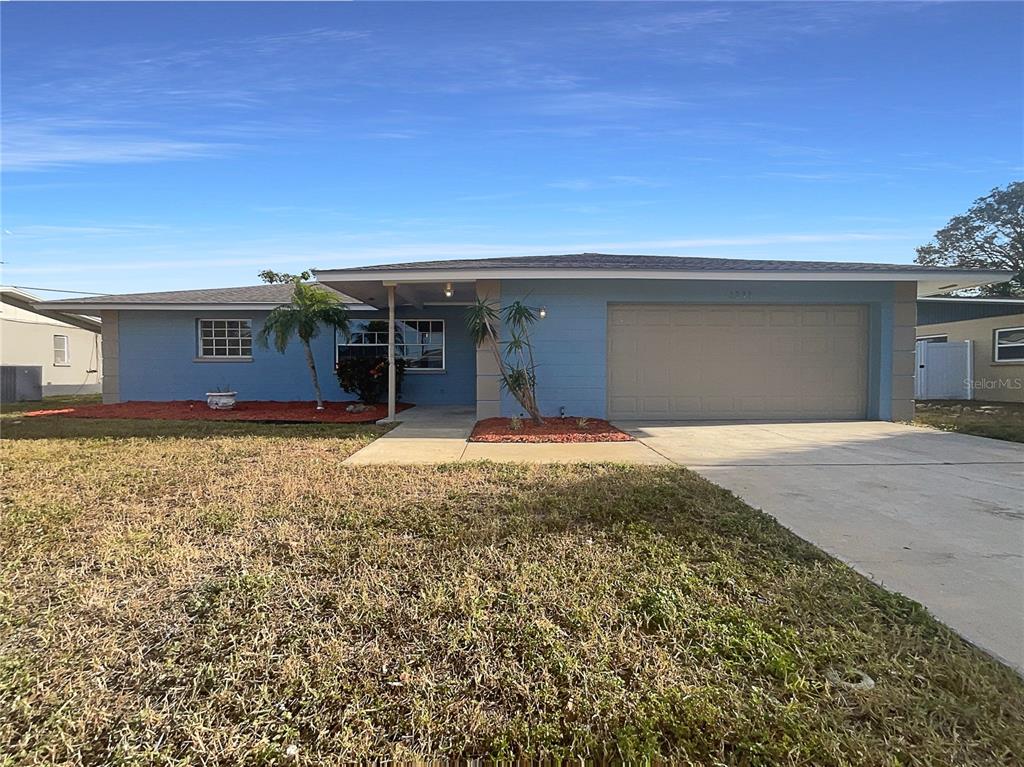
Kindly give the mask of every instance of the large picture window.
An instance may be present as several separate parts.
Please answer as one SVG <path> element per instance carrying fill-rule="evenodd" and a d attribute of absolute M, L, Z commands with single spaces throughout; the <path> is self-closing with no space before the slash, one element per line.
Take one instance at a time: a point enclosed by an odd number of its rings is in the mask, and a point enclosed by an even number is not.
<path fill-rule="evenodd" d="M 997 362 L 1024 362 L 1024 327 L 997 329 L 994 334 L 993 359 Z"/>
<path fill-rule="evenodd" d="M 406 361 L 406 371 L 425 370 L 445 370 L 445 322 L 440 320 L 402 319 L 395 322 L 396 356 Z M 388 322 L 384 320 L 357 320 L 351 322 L 348 340 L 338 335 L 337 358 L 371 356 L 387 357 L 388 337 Z"/>
<path fill-rule="evenodd" d="M 252 355 L 252 340 L 251 319 L 199 319 L 198 324 L 198 356 L 203 359 L 249 359 Z"/>

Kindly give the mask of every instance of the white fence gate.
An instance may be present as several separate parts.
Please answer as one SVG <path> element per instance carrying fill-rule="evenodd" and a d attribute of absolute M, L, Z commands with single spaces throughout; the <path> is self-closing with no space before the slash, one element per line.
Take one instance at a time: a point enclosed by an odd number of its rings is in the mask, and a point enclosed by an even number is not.
<path fill-rule="evenodd" d="M 973 398 L 973 356 L 972 341 L 943 342 L 917 341 L 916 349 L 915 399 L 921 400 L 934 399 L 958 399 L 969 400 Z"/>

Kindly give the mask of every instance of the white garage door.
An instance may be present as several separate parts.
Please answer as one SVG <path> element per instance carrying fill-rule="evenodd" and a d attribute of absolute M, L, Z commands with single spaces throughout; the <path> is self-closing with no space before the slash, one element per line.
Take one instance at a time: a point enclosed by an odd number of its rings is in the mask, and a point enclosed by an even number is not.
<path fill-rule="evenodd" d="M 866 417 L 867 399 L 868 318 L 865 306 L 611 304 L 608 313 L 608 407 L 611 419 L 854 419 Z"/>

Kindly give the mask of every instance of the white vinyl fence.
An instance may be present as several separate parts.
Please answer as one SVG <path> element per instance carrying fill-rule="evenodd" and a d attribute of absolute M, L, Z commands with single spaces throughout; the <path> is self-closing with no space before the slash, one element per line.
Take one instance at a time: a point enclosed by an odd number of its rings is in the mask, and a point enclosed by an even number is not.
<path fill-rule="evenodd" d="M 956 399 L 969 400 L 973 398 L 973 388 L 971 384 L 973 376 L 973 356 L 972 341 L 946 342 L 917 341 L 916 349 L 915 399 L 921 400 L 934 399 Z"/>

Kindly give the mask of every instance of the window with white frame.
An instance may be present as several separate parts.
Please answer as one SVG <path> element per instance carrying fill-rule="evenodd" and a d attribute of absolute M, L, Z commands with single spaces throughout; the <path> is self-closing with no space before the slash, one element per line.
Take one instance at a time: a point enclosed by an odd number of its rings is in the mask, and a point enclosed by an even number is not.
<path fill-rule="evenodd" d="M 1024 327 L 996 329 L 994 333 L 993 359 L 997 362 L 1024 362 Z"/>
<path fill-rule="evenodd" d="M 395 322 L 395 349 L 396 357 L 405 361 L 407 370 L 445 370 L 445 325 L 444 320 L 402 319 Z M 357 320 L 351 322 L 348 339 L 338 335 L 337 358 L 388 356 L 388 322 L 384 320 Z"/>
<path fill-rule="evenodd" d="M 197 337 L 198 357 L 204 359 L 247 359 L 252 357 L 252 340 L 251 319 L 199 319 L 197 326 Z"/>
<path fill-rule="evenodd" d="M 928 336 L 920 336 L 916 338 L 916 342 L 939 343 L 944 343 L 948 342 L 948 335 L 930 335 Z"/>
<path fill-rule="evenodd" d="M 53 335 L 53 364 L 56 366 L 70 366 L 69 343 L 69 339 L 67 335 Z"/>

